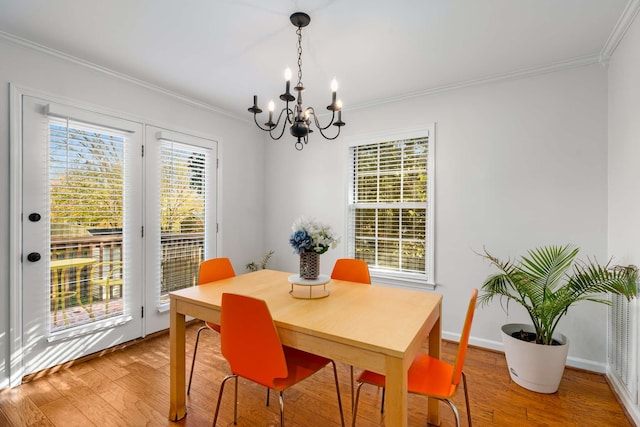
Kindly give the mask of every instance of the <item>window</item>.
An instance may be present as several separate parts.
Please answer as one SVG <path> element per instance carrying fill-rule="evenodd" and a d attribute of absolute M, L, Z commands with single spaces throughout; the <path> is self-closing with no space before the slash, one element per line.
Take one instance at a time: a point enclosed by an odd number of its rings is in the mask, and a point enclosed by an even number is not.
<path fill-rule="evenodd" d="M 125 149 L 126 133 L 107 128 L 55 117 L 50 117 L 49 122 L 49 172 L 51 276 L 51 333 L 107 318 L 123 315 L 122 293 L 125 288 L 122 278 L 123 264 L 123 242 L 125 163 Z M 112 289 L 106 285 L 106 276 L 117 285 Z M 74 321 L 67 319 L 69 309 L 73 311 Z M 106 299 L 105 294 L 106 288 L 111 295 Z M 65 301 L 71 295 L 76 298 Z"/>
<path fill-rule="evenodd" d="M 206 178 L 208 174 L 206 158 L 211 150 L 172 141 L 162 140 L 160 144 L 161 165 L 161 200 L 160 220 L 162 253 L 161 300 L 168 301 L 168 292 L 196 285 L 198 277 L 199 265 L 204 256 L 205 228 L 205 212 Z"/>
<path fill-rule="evenodd" d="M 381 136 L 357 143 L 349 148 L 350 179 L 348 211 L 348 246 L 349 256 L 365 260 L 370 267 L 372 276 L 382 283 L 425 286 L 425 284 L 434 285 L 433 262 L 433 155 L 434 149 L 433 130 L 432 126 L 418 130 Z"/>
<path fill-rule="evenodd" d="M 147 125 L 145 150 L 146 168 L 145 174 L 147 182 L 159 185 L 147 191 L 147 210 L 145 233 L 148 254 L 154 254 L 147 262 L 146 281 L 150 286 L 146 295 L 152 319 L 145 314 L 146 322 L 157 324 L 161 328 L 167 319 L 158 313 L 164 313 L 169 310 L 169 292 L 197 285 L 200 261 L 216 256 L 217 238 L 216 190 L 217 186 L 217 142 L 213 140 Z"/>

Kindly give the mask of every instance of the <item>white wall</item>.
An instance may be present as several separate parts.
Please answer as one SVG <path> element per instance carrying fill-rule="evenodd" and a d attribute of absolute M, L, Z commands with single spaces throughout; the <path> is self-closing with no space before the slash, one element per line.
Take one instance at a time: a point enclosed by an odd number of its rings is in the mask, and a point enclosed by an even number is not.
<path fill-rule="evenodd" d="M 444 333 L 459 334 L 462 327 L 470 288 L 479 287 L 491 270 L 475 252 L 481 252 L 484 246 L 497 256 L 513 257 L 536 245 L 573 243 L 579 246 L 584 257 L 592 255 L 605 262 L 607 253 L 607 94 L 606 67 L 593 66 L 441 93 L 344 113 L 344 137 L 329 143 L 314 134 L 303 152 L 295 152 L 291 140 L 269 143 L 266 154 L 267 214 L 266 240 L 277 252 L 274 262 L 278 268 L 295 272 L 297 259 L 287 244 L 291 223 L 300 214 L 312 215 L 331 224 L 345 236 L 346 167 L 345 138 L 383 130 L 436 123 L 436 190 L 435 237 L 437 292 L 444 294 L 443 325 Z M 606 360 L 606 307 L 585 303 L 573 307 L 558 329 L 571 338 L 569 364 L 602 371 Z M 499 347 L 499 327 L 507 321 L 527 320 L 520 309 L 513 306 L 510 318 L 506 316 L 498 303 L 477 311 L 472 334 L 476 344 Z M 321 271 L 329 273 L 336 257 L 346 256 L 345 244 L 321 257 Z"/>
<path fill-rule="evenodd" d="M 626 33 L 624 38 L 616 49 L 609 64 L 608 81 L 608 158 L 609 164 L 608 179 L 608 206 L 609 210 L 608 227 L 608 247 L 610 253 L 618 254 L 625 263 L 640 265 L 640 200 L 637 196 L 640 192 L 640 183 L 638 179 L 638 165 L 640 157 L 640 103 L 640 22 L 637 18 Z M 609 379 L 636 424 L 640 424 L 640 406 L 637 402 L 637 396 L 629 393 L 637 384 L 640 365 L 627 374 L 632 378 L 630 384 L 623 384 L 615 373 L 610 372 Z M 628 360 L 633 361 L 633 352 L 638 350 L 637 336 L 634 350 L 629 351 Z M 638 302 L 631 306 L 637 315 Z"/>
<path fill-rule="evenodd" d="M 608 87 L 609 85 L 608 100 L 609 114 L 608 119 L 609 181 L 608 185 L 609 221 L 609 250 L 621 257 L 627 263 L 640 265 L 640 200 L 640 181 L 638 177 L 638 168 L 640 157 L 640 20 L 636 19 L 617 48 L 609 64 Z"/>
<path fill-rule="evenodd" d="M 26 48 L 0 38 L 0 146 L 0 390 L 7 385 L 9 306 L 9 134 L 9 83 L 94 105 L 143 119 L 149 123 L 173 127 L 177 130 L 190 131 L 217 138 L 220 142 L 221 164 L 222 173 L 219 200 L 222 208 L 220 220 L 221 224 L 222 242 L 219 254 L 231 258 L 237 273 L 244 273 L 244 265 L 252 260 L 261 258 L 263 252 L 264 160 L 264 138 L 248 122 L 237 120 L 204 108 L 199 108 L 158 92 L 51 55 Z"/>

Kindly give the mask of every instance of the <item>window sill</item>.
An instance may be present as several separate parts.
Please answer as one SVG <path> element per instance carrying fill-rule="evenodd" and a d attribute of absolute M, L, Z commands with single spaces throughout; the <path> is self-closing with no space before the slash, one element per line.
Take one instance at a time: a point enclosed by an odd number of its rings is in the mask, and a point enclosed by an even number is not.
<path fill-rule="evenodd" d="M 371 275 L 372 283 L 394 287 L 416 290 L 436 290 L 436 284 L 429 282 L 424 278 L 417 275 L 413 277 L 409 277 L 401 275 L 386 274 L 374 271 L 371 271 Z"/>

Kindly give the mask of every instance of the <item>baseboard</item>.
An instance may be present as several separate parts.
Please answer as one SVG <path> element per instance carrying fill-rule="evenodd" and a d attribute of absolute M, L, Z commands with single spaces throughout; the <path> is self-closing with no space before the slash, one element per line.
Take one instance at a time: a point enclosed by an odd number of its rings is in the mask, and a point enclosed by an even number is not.
<path fill-rule="evenodd" d="M 617 376 L 612 374 L 611 370 L 607 369 L 605 376 L 621 405 L 627 413 L 628 417 L 636 426 L 640 426 L 640 408 L 629 395 L 626 389 Z"/>
<path fill-rule="evenodd" d="M 568 356 L 566 365 L 570 367 L 603 374 L 607 373 L 607 367 L 605 363 Z M 476 338 L 472 336 L 469 340 L 469 344 L 478 347 L 500 352 L 504 352 L 502 341 L 497 341 L 480 338 Z M 459 334 L 442 331 L 442 338 L 451 341 L 459 342 L 460 338 L 460 334 Z"/>

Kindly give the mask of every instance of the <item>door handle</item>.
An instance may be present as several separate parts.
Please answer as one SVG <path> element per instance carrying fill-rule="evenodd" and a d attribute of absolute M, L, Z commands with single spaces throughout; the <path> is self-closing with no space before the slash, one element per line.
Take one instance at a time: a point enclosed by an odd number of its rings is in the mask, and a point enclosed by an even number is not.
<path fill-rule="evenodd" d="M 28 261 L 32 262 L 36 262 L 40 260 L 41 259 L 41 255 L 40 254 L 36 252 L 31 252 L 33 253 L 29 253 L 27 256 Z"/>

